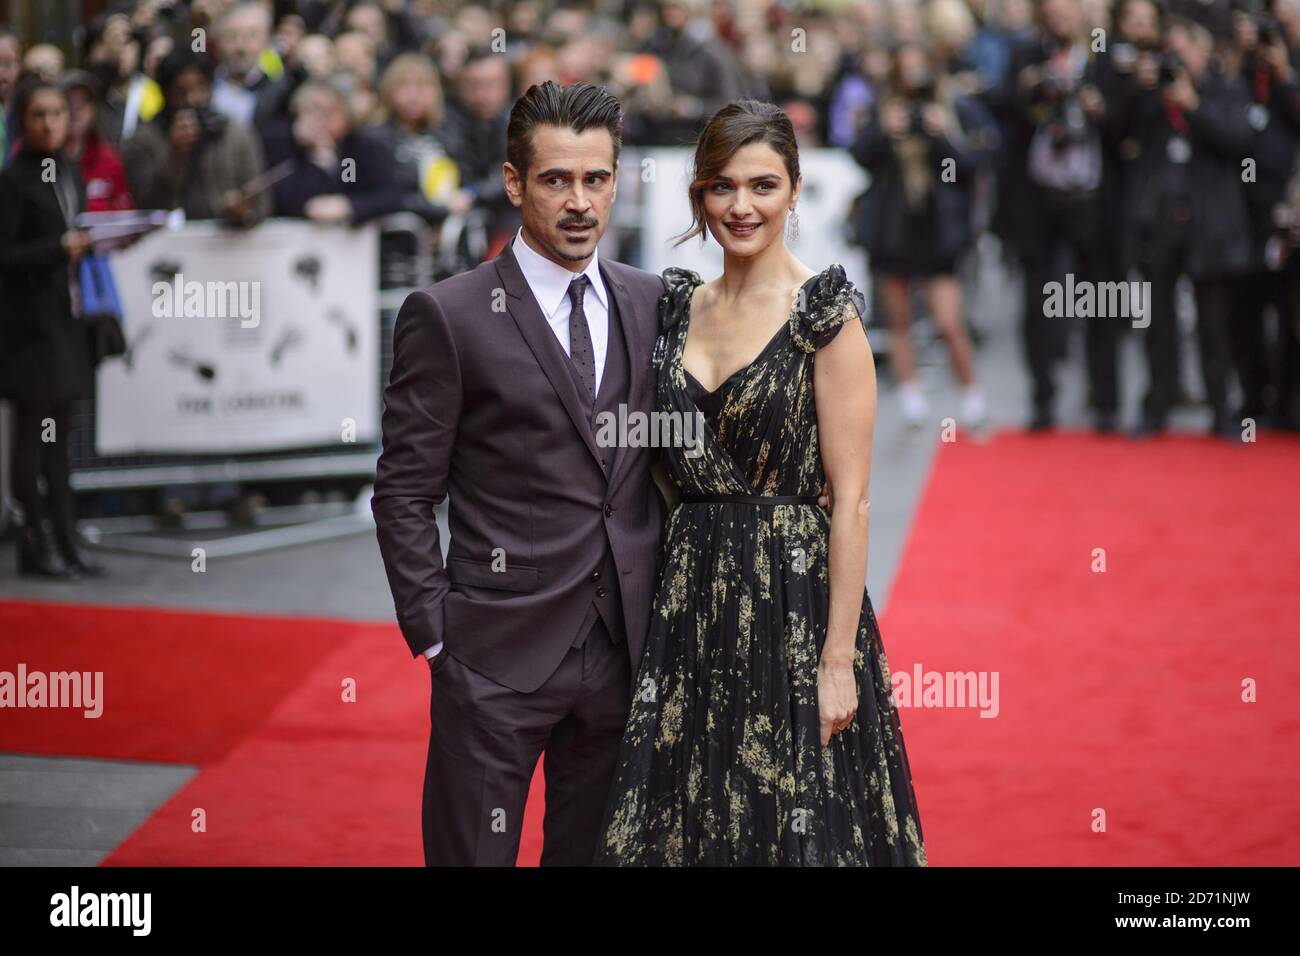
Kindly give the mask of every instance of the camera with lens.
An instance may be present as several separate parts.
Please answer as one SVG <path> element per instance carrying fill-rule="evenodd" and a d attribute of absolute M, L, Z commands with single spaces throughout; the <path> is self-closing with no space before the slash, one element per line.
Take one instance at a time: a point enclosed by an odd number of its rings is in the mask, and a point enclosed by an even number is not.
<path fill-rule="evenodd" d="M 1268 14 L 1261 14 L 1256 17 L 1256 23 L 1259 46 L 1269 46 L 1274 44 L 1285 37 L 1281 24 L 1272 16 Z"/>
<path fill-rule="evenodd" d="M 1161 57 L 1159 67 L 1159 86 L 1164 87 L 1174 84 L 1179 74 L 1183 69 L 1183 64 L 1180 57 L 1173 50 L 1165 50 Z"/>
<path fill-rule="evenodd" d="M 936 84 L 934 76 L 928 69 L 917 69 L 908 76 L 907 93 L 909 108 L 909 132 L 914 135 L 923 135 L 925 131 L 923 115 L 925 107 L 936 101 Z"/>
<path fill-rule="evenodd" d="M 215 139 L 221 136 L 225 131 L 228 121 L 227 117 L 207 106 L 192 109 L 192 112 L 201 132 L 201 136 L 206 139 Z"/>

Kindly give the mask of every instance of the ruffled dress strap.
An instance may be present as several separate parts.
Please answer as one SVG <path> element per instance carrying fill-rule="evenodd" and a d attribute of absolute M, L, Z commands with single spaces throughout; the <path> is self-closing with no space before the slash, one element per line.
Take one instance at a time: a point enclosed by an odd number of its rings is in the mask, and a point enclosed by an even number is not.
<path fill-rule="evenodd" d="M 694 271 L 674 266 L 665 270 L 661 275 L 667 287 L 658 299 L 657 308 L 659 332 L 652 355 L 651 366 L 657 369 L 662 365 L 666 349 L 666 338 L 671 329 L 678 324 L 689 308 L 694 289 L 702 283 L 701 277 Z"/>
<path fill-rule="evenodd" d="M 867 311 L 866 299 L 848 278 L 842 265 L 834 263 L 813 279 L 804 292 L 804 301 L 800 303 L 791 318 L 792 337 L 798 348 L 807 353 L 812 353 L 830 342 L 843 324 L 850 304 L 864 327 Z"/>

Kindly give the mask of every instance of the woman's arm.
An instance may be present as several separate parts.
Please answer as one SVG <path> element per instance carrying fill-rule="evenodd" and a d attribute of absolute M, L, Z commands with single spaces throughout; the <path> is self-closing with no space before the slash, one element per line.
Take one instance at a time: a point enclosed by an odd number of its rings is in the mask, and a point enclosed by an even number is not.
<path fill-rule="evenodd" d="M 665 515 L 670 513 L 677 504 L 679 493 L 677 485 L 673 482 L 667 470 L 664 453 L 660 452 L 653 460 L 651 467 L 653 479 L 666 505 Z"/>
<path fill-rule="evenodd" d="M 30 235 L 23 232 L 23 197 L 12 176 L 6 175 L 0 178 L 0 273 L 26 274 L 34 270 L 54 268 L 67 261 L 68 255 L 62 240 L 63 233 L 50 233 L 42 235 Z"/>
<path fill-rule="evenodd" d="M 869 520 L 869 488 L 872 438 L 876 411 L 877 393 L 874 360 L 863 324 L 852 306 L 847 307 L 849 314 L 833 340 L 817 352 L 814 364 L 814 385 L 820 452 L 827 480 L 835 488 L 836 506 L 830 518 L 829 555 L 829 606 L 827 634 L 819 664 L 818 687 L 822 742 L 825 747 L 833 733 L 850 724 L 857 711 L 858 693 L 853 664 L 866 575 Z"/>

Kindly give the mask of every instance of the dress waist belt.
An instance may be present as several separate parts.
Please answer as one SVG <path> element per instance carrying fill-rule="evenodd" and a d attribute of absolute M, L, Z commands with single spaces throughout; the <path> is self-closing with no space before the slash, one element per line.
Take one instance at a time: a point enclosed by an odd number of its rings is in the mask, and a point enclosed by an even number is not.
<path fill-rule="evenodd" d="M 690 504 L 703 503 L 707 504 L 718 503 L 737 503 L 772 506 L 781 505 L 817 505 L 818 499 L 817 495 L 765 496 L 734 494 L 705 494 L 683 493 L 680 498 L 681 503 Z"/>

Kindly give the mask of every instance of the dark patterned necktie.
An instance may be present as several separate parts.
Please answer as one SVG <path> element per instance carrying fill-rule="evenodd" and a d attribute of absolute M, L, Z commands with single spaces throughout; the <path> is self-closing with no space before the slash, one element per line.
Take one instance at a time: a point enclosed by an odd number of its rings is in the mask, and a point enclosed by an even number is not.
<path fill-rule="evenodd" d="M 574 278 L 569 287 L 569 295 L 572 308 L 569 322 L 570 336 L 570 357 L 578 372 L 579 377 L 586 387 L 593 400 L 595 396 L 595 358 L 588 325 L 583 305 L 585 291 L 590 281 L 585 274 Z"/>

